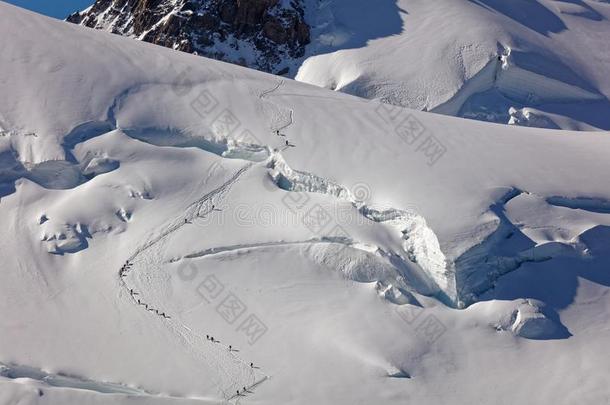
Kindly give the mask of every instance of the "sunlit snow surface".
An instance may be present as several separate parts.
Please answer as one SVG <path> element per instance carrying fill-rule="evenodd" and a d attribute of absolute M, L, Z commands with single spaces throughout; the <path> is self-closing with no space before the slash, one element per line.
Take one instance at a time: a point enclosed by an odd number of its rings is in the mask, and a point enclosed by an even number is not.
<path fill-rule="evenodd" d="M 295 62 L 297 80 L 371 99 L 380 99 L 395 105 L 505 124 L 576 130 L 610 130 L 610 119 L 607 113 L 610 109 L 610 50 L 607 39 L 610 35 L 610 5 L 607 1 L 585 0 L 556 1 L 552 0 L 380 0 L 373 2 L 365 0 L 340 0 L 318 1 L 306 1 L 307 19 L 311 24 L 312 42 L 307 48 L 304 60 Z M 533 115 L 512 113 L 510 109 L 521 110 L 525 108 L 538 110 Z"/>
<path fill-rule="evenodd" d="M 607 344 L 609 337 L 610 191 L 608 187 L 610 140 L 606 134 L 502 126 L 391 107 L 296 82 L 47 19 L 0 2 L 0 129 L 0 253 L 0 403 L 70 404 L 299 403 L 561 404 L 609 402 Z"/>

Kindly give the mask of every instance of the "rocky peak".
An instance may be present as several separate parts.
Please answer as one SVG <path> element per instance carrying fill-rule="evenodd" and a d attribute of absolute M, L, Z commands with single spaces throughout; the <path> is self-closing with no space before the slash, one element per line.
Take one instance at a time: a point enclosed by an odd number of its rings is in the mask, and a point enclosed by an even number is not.
<path fill-rule="evenodd" d="M 97 0 L 91 8 L 67 17 L 70 22 L 127 36 L 190 53 L 194 53 L 275 73 L 284 73 L 288 71 L 291 61 L 302 57 L 310 38 L 310 30 L 304 18 L 303 0 Z"/>

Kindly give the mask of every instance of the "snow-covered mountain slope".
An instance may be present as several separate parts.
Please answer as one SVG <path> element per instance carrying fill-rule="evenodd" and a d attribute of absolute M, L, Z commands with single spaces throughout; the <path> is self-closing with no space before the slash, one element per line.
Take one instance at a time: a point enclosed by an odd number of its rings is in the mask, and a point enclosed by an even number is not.
<path fill-rule="evenodd" d="M 103 404 L 296 403 L 522 403 L 560 404 L 608 402 L 606 345 L 610 334 L 609 261 L 610 191 L 608 187 L 610 140 L 606 133 L 547 130 L 496 125 L 394 107 L 235 66 L 52 20 L 0 3 L 0 151 L 0 403 Z"/>
<path fill-rule="evenodd" d="M 377 98 L 395 105 L 508 124 L 511 118 L 510 108 L 532 107 L 564 118 L 550 122 L 542 120 L 529 120 L 526 125 L 557 127 L 568 129 L 591 129 L 585 125 L 610 130 L 608 115 L 610 108 L 610 53 L 607 39 L 610 35 L 610 5 L 605 1 L 501 0 L 404 0 L 376 2 L 335 0 L 319 3 L 318 7 L 307 8 L 321 20 L 311 25 L 312 42 L 307 51 L 309 56 L 300 68 L 296 78 L 302 81 L 368 98 Z M 512 120 L 515 125 L 523 120 Z"/>
<path fill-rule="evenodd" d="M 206 1 L 167 0 L 154 2 L 111 0 L 97 0 L 93 7 L 70 17 L 70 21 L 174 48 L 293 77 L 298 80 L 339 91 L 400 106 L 499 123 L 576 130 L 610 129 L 610 80 L 608 38 L 610 34 L 610 5 L 605 1 L 503 0 L 393 0 L 372 2 L 367 0 L 283 1 L 252 0 L 240 2 L 222 0 Z"/>

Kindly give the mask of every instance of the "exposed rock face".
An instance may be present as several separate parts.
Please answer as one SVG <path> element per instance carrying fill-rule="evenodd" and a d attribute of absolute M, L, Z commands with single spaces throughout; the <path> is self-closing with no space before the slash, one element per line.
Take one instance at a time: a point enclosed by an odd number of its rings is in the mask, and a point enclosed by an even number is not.
<path fill-rule="evenodd" d="M 310 30 L 304 19 L 303 0 L 192 0 L 98 0 L 89 9 L 70 15 L 67 20 L 74 23 L 127 36 L 190 53 L 194 53 L 270 72 L 286 71 L 292 60 L 303 56 L 305 49 L 310 40 Z"/>

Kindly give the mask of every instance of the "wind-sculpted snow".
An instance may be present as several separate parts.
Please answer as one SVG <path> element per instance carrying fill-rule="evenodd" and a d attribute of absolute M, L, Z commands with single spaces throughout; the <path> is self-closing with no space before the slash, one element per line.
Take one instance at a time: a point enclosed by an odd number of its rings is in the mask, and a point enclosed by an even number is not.
<path fill-rule="evenodd" d="M 444 295 L 453 303 L 456 299 L 455 274 L 447 268 L 446 258 L 441 250 L 437 237 L 427 224 L 425 218 L 414 212 L 395 209 L 386 209 L 381 211 L 364 206 L 359 209 L 364 216 L 376 222 L 389 222 L 399 229 L 403 236 L 403 247 L 411 261 L 418 264 L 431 278 L 441 290 Z"/>
<path fill-rule="evenodd" d="M 451 303 L 455 301 L 455 289 L 454 274 L 445 270 L 445 259 L 434 232 L 427 226 L 424 218 L 414 212 L 390 208 L 379 210 L 367 206 L 357 199 L 350 189 L 310 173 L 294 170 L 287 165 L 280 152 L 276 150 L 265 163 L 274 182 L 282 189 L 292 192 L 304 192 L 325 194 L 341 200 L 349 201 L 363 217 L 373 222 L 390 224 L 395 230 L 397 237 L 402 239 L 403 251 L 396 256 L 392 253 L 384 253 L 391 265 L 397 267 L 400 272 L 410 271 L 400 261 L 408 260 L 420 267 L 424 271 L 419 274 L 412 274 L 408 279 L 409 285 L 402 288 L 414 288 L 422 294 L 441 294 L 446 302 Z M 263 242 L 256 244 L 251 244 L 212 248 L 199 253 L 188 254 L 187 258 L 197 257 L 257 247 L 283 246 L 295 243 L 334 243 L 353 244 L 354 241 L 325 237 L 321 239 L 298 242 Z M 253 155 L 244 151 L 266 151 L 270 148 L 259 145 L 243 144 L 232 142 L 231 148 L 218 153 L 222 156 L 233 158 L 252 158 Z M 192 205 L 194 212 L 199 212 L 204 202 L 209 200 L 211 196 L 207 195 Z M 164 235 L 177 229 L 183 225 L 181 221 L 176 221 L 176 228 L 172 227 Z M 376 278 L 367 277 L 367 281 L 384 279 L 379 273 Z M 219 150 L 205 146 L 203 150 L 214 151 Z M 187 219 L 192 220 L 192 215 L 187 208 Z M 158 239 L 145 244 L 144 250 Z M 198 145 L 205 144 L 204 138 Z M 144 134 L 151 133 L 143 130 Z"/>
<path fill-rule="evenodd" d="M 559 62 L 539 54 L 518 52 L 506 47 L 501 55 L 493 59 L 479 72 L 463 85 L 459 92 L 446 102 L 434 108 L 433 111 L 446 114 L 497 122 L 520 124 L 527 122 L 527 126 L 546 128 L 595 130 L 594 126 L 566 117 L 559 117 L 554 120 L 545 119 L 544 115 L 554 116 L 554 114 L 541 112 L 538 119 L 526 111 L 523 115 L 515 115 L 516 108 L 534 107 L 546 104 L 592 103 L 607 102 L 606 98 L 580 79 L 577 74 Z M 570 126 L 570 121 L 575 121 Z"/>
<path fill-rule="evenodd" d="M 547 203 L 552 205 L 571 208 L 584 210 L 594 212 L 610 214 L 610 201 L 602 199 L 594 198 L 574 198 L 555 196 L 546 198 Z"/>
<path fill-rule="evenodd" d="M 608 8 L 600 3 L 538 1 L 446 0 L 439 3 L 397 1 L 399 8 L 397 14 L 403 25 L 400 32 L 380 37 L 356 49 L 350 49 L 353 41 L 361 33 L 376 29 L 378 24 L 375 20 L 364 18 L 356 22 L 349 17 L 346 25 L 353 28 L 347 32 L 334 24 L 334 19 L 340 20 L 351 14 L 337 1 L 312 8 L 313 21 L 320 20 L 319 35 L 314 27 L 312 51 L 327 44 L 327 51 L 316 55 L 316 51 L 301 64 L 296 78 L 305 82 L 371 99 L 379 99 L 391 104 L 505 124 L 510 120 L 509 108 L 534 108 L 538 105 L 543 112 L 564 117 L 558 123 L 562 129 L 591 130 L 610 128 L 610 123 L 599 115 L 608 110 L 608 60 L 601 38 L 610 31 Z M 499 59 L 506 57 L 508 49 L 512 49 L 510 61 L 504 61 L 502 70 L 497 69 Z M 530 126 L 546 127 L 543 121 L 531 121 Z M 578 125 L 564 125 L 563 121 L 577 121 Z M 463 26 L 476 27 L 472 30 L 463 30 Z"/>
<path fill-rule="evenodd" d="M 479 244 L 473 247 L 456 259 L 454 265 L 460 306 L 469 305 L 478 300 L 481 295 L 493 288 L 500 277 L 517 269 L 525 263 L 546 261 L 559 257 L 578 257 L 583 259 L 587 257 L 589 248 L 579 238 L 596 225 L 610 226 L 610 217 L 604 208 L 604 201 L 583 198 L 575 199 L 553 197 L 545 199 L 520 190 L 512 190 L 491 207 L 490 211 L 495 215 L 495 230 L 491 233 Z M 569 208 L 581 208 L 590 212 L 569 212 Z M 564 228 L 567 221 L 572 225 Z"/>
<path fill-rule="evenodd" d="M 438 5 L 404 0 L 379 2 L 373 6 L 362 0 L 350 4 L 340 1 L 315 2 L 307 0 L 297 7 L 301 11 L 293 16 L 309 26 L 311 44 L 300 44 L 298 55 L 287 51 L 294 47 L 293 43 L 269 45 L 265 40 L 249 43 L 252 27 L 245 31 L 232 27 L 218 37 L 205 35 L 201 45 L 190 37 L 201 27 L 185 22 L 203 20 L 210 34 L 227 22 L 207 6 L 195 13 L 197 6 L 172 2 L 162 8 L 158 3 L 149 7 L 162 9 L 159 22 L 138 24 L 144 31 L 137 37 L 129 26 L 134 17 L 129 6 L 121 6 L 122 15 L 107 2 L 97 2 L 95 9 L 106 9 L 96 21 L 96 10 L 73 15 L 75 22 L 189 52 L 229 61 L 280 74 L 329 89 L 411 108 L 507 124 L 511 119 L 510 109 L 538 108 L 543 116 L 556 115 L 553 126 L 543 119 L 530 119 L 528 126 L 591 131 L 610 128 L 610 124 L 603 114 L 610 107 L 604 39 L 609 33 L 608 13 L 603 1 L 587 4 L 581 1 L 559 2 L 550 0 L 518 1 L 508 4 L 493 0 L 444 0 Z M 145 33 L 154 32 L 161 28 L 169 30 L 160 39 Z M 263 43 L 268 55 L 262 59 L 258 46 Z M 280 32 L 295 32 L 296 26 L 280 28 Z M 293 5 L 273 5 L 282 7 L 285 14 Z M 106 12 L 115 17 L 103 23 Z M 477 30 L 462 30 L 462 26 L 474 26 Z M 228 6 L 217 5 L 230 15 Z M 277 54 L 285 54 L 284 60 L 277 60 Z M 137 10 L 136 15 L 152 11 Z M 497 69 L 500 59 L 503 71 Z M 426 52 L 419 52 L 425 43 Z"/>
<path fill-rule="evenodd" d="M 582 130 L 582 119 L 562 120 L 566 115 L 517 108 L 511 112 L 519 125 L 497 125 L 401 108 L 362 99 L 254 71 L 46 19 L 0 2 L 0 94 L 0 138 L 0 362 L 30 367 L 17 378 L 0 378 L 0 403 L 43 402 L 51 404 L 251 402 L 275 404 L 444 403 L 466 404 L 495 402 L 555 404 L 608 402 L 607 365 L 603 356 L 609 337 L 609 209 L 610 137 L 599 133 L 521 127 L 541 117 Z M 549 95 L 607 94 L 600 71 L 583 73 L 568 48 L 555 48 L 552 56 L 494 31 L 477 19 L 460 19 L 467 11 L 499 21 L 514 20 L 500 8 L 459 1 L 435 3 L 405 2 L 407 36 L 398 35 L 390 42 L 406 40 L 419 51 L 410 63 L 387 65 L 410 76 L 422 66 L 437 66 L 421 73 L 439 78 L 439 69 L 459 74 L 431 89 L 429 83 L 404 83 L 405 93 L 430 109 L 460 93 L 464 83 L 488 85 L 496 73 L 510 80 L 481 93 L 467 91 L 463 108 L 482 102 L 476 97 L 525 97 L 512 79 L 526 78 Z M 600 15 L 600 34 L 608 11 L 603 3 L 543 2 L 553 14 L 560 8 L 567 30 L 548 30 L 512 21 L 529 40 L 554 41 L 595 16 L 587 6 Z M 86 390 L 47 384 L 36 378 L 66 374 L 91 383 Z M 103 381 L 155 395 L 96 392 Z M 421 46 L 432 25 L 437 35 L 456 47 Z M 519 52 L 544 56 L 539 65 L 510 60 Z M 449 26 L 458 26 L 469 39 L 485 38 L 483 45 L 461 40 Z M 537 76 L 559 58 L 557 69 L 539 82 Z M 490 81 L 469 80 L 484 69 Z M 383 51 L 400 53 L 402 48 L 385 43 Z M 446 25 L 436 24 L 439 11 L 447 16 Z M 604 104 L 603 100 L 579 105 L 582 109 Z M 248 334 L 245 327 L 255 321 L 256 335 Z M 606 55 L 600 51 L 596 61 L 603 67 Z M 429 12 L 425 25 L 414 18 Z"/>
<path fill-rule="evenodd" d="M 322 237 L 301 241 L 283 241 L 251 243 L 209 248 L 204 250 L 185 255 L 181 260 L 197 259 L 211 256 L 238 253 L 254 253 L 258 251 L 269 250 L 277 248 L 302 247 L 306 256 L 310 256 L 315 261 L 341 273 L 348 279 L 363 283 L 376 283 L 381 296 L 398 305 L 417 302 L 413 295 L 407 291 L 413 289 L 413 285 L 405 282 L 398 270 L 391 261 L 380 260 L 379 256 L 360 249 L 349 240 L 329 237 Z M 341 245 L 349 245 L 354 249 L 346 253 Z"/>
<path fill-rule="evenodd" d="M 294 170 L 289 167 L 280 154 L 275 154 L 270 161 L 271 175 L 274 181 L 279 187 L 291 192 L 311 192 L 327 194 L 350 202 L 358 209 L 359 213 L 369 220 L 380 223 L 389 223 L 399 231 L 403 240 L 403 247 L 406 258 L 412 262 L 418 264 L 429 278 L 432 284 L 436 284 L 442 293 L 453 302 L 456 298 L 454 274 L 446 270 L 445 258 L 441 250 L 435 234 L 427 225 L 425 219 L 415 212 L 391 208 L 380 210 L 369 207 L 355 197 L 349 189 L 333 182 L 310 173 Z M 425 290 L 421 293 L 431 293 Z"/>
<path fill-rule="evenodd" d="M 294 170 L 290 168 L 279 154 L 276 154 L 269 164 L 271 170 L 270 174 L 275 183 L 281 188 L 288 191 L 294 191 L 315 192 L 327 194 L 339 198 L 355 202 L 351 197 L 350 192 L 344 187 L 329 180 L 320 177 L 313 174 Z"/>
<path fill-rule="evenodd" d="M 109 394 L 148 395 L 153 395 L 142 390 L 118 384 L 89 380 L 79 377 L 67 375 L 47 373 L 47 372 L 30 367 L 21 365 L 7 365 L 0 363 L 0 377 L 11 379 L 30 379 L 35 380 L 50 386 L 57 387 L 73 388 L 82 390 L 86 390 Z"/>
<path fill-rule="evenodd" d="M 351 202 L 365 218 L 375 222 L 389 222 L 396 228 L 403 240 L 405 257 L 399 260 L 409 260 L 422 267 L 430 280 L 424 284 L 429 285 L 421 291 L 426 294 L 435 293 L 439 289 L 451 302 L 455 300 L 454 274 L 445 270 L 444 256 L 434 233 L 426 224 L 425 219 L 414 212 L 392 209 L 379 211 L 366 206 L 347 188 L 317 175 L 290 168 L 279 151 L 272 152 L 270 146 L 247 143 L 219 137 L 213 141 L 201 136 L 194 136 L 183 133 L 162 131 L 153 129 L 140 130 L 126 130 L 130 136 L 156 145 L 195 146 L 224 157 L 259 161 L 268 156 L 267 166 L 271 169 L 271 176 L 276 184 L 283 189 L 296 192 L 311 192 L 327 194 L 337 198 Z M 289 108 L 272 101 L 267 101 L 268 97 L 279 90 L 283 82 L 279 82 L 275 86 L 260 93 L 259 98 L 263 103 L 263 112 L 271 117 L 270 130 L 280 132 L 290 127 L 294 121 L 294 112 Z M 122 103 L 129 108 L 128 98 Z M 439 285 L 431 288 L 430 285 Z"/>

